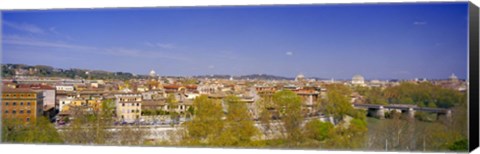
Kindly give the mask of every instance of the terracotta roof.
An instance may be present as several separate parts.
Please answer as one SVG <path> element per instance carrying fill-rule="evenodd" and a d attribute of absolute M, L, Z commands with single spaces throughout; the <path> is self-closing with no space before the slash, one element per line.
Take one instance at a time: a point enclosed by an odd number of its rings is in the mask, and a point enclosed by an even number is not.
<path fill-rule="evenodd" d="M 186 88 L 191 89 L 196 89 L 197 87 L 197 85 L 187 85 Z"/>
<path fill-rule="evenodd" d="M 33 93 L 37 93 L 31 89 L 27 88 L 11 88 L 3 87 L 2 90 L 2 92 L 23 92 L 28 93 L 26 92 L 31 93 L 29 92 Z"/>
<path fill-rule="evenodd" d="M 177 85 L 164 85 L 163 87 L 166 89 L 177 89 L 181 86 Z"/>
<path fill-rule="evenodd" d="M 17 86 L 19 87 L 17 88 L 24 88 L 39 89 L 47 89 L 52 90 L 56 88 L 53 87 L 48 85 L 34 84 L 21 84 Z"/>
<path fill-rule="evenodd" d="M 15 82 L 12 81 L 2 81 L 3 84 L 11 84 Z"/>

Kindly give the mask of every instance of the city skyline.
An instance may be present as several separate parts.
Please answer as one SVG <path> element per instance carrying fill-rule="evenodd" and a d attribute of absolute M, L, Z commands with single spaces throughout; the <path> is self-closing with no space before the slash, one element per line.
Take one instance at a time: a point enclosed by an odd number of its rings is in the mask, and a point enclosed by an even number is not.
<path fill-rule="evenodd" d="M 239 75 L 258 74 L 268 74 L 289 77 L 293 77 L 301 73 L 308 77 L 334 78 L 347 79 L 358 73 L 368 78 L 396 78 L 401 79 L 424 78 L 446 78 L 453 73 L 463 80 L 467 77 L 467 2 L 453 3 L 375 4 L 288 6 L 199 7 L 168 8 L 116 9 L 81 10 L 13 11 L 2 11 L 2 41 L 3 47 L 2 64 L 13 63 L 21 63 L 29 65 L 48 65 L 60 68 L 78 68 L 146 74 L 152 69 L 161 75 L 187 76 L 217 74 Z"/>

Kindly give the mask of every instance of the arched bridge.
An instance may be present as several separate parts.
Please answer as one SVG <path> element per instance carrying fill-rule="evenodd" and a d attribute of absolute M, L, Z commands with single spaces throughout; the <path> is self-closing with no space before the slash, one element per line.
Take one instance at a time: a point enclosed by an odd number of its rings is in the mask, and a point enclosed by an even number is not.
<path fill-rule="evenodd" d="M 372 116 L 382 119 L 385 118 L 385 111 L 389 111 L 394 110 L 400 111 L 403 114 L 408 116 L 409 117 L 413 118 L 415 114 L 416 111 L 435 113 L 437 114 L 437 119 L 443 116 L 450 118 L 451 116 L 451 111 L 450 109 L 438 108 L 418 107 L 415 105 L 395 104 L 386 105 L 370 104 L 363 104 L 353 103 L 352 106 L 356 108 L 367 109 L 369 115 Z"/>

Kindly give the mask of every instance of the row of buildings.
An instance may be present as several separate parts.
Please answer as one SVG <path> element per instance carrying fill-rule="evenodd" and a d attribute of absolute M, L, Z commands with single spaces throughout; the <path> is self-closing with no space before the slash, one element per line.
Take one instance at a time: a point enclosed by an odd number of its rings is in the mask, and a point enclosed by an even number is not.
<path fill-rule="evenodd" d="M 394 82 L 374 80 L 368 82 L 360 75 L 355 75 L 351 81 L 319 81 L 306 79 L 304 75 L 300 74 L 293 80 L 247 80 L 172 78 L 165 78 L 159 77 L 151 70 L 149 79 L 132 79 L 127 81 L 109 80 L 64 79 L 54 78 L 23 77 L 19 79 L 6 79 L 2 81 L 2 117 L 22 119 L 24 121 L 30 121 L 39 116 L 45 116 L 54 121 L 61 122 L 80 111 L 84 113 L 100 111 L 107 100 L 111 101 L 117 121 L 128 122 L 141 121 L 174 112 L 185 116 L 193 104 L 194 99 L 201 95 L 206 95 L 210 98 L 220 100 L 229 95 L 235 95 L 248 104 L 248 108 L 252 117 L 258 118 L 258 110 L 253 103 L 263 98 L 268 101 L 274 93 L 280 90 L 287 89 L 292 91 L 302 98 L 304 114 L 309 115 L 319 114 L 314 108 L 319 99 L 324 98 L 328 89 L 323 88 L 325 84 L 338 83 L 353 86 L 380 87 L 395 86 L 399 82 Z M 434 83 L 461 90 L 462 86 L 465 86 L 465 82 L 460 81 L 452 75 L 448 81 L 439 81 Z M 361 97 L 352 93 L 352 102 Z M 175 105 L 173 107 L 171 101 L 175 101 Z"/>

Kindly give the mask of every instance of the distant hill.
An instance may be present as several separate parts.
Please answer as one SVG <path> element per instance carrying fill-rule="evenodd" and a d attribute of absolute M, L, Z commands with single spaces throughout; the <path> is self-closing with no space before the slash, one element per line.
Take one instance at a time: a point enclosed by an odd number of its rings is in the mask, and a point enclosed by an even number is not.
<path fill-rule="evenodd" d="M 135 75 L 131 73 L 125 72 L 113 72 L 101 70 L 92 70 L 75 68 L 65 69 L 59 68 L 55 68 L 51 66 L 43 65 L 37 65 L 33 66 L 22 64 L 2 64 L 2 77 L 7 78 L 12 77 L 16 75 L 25 76 L 52 77 L 72 78 L 73 79 L 77 78 L 86 79 L 120 79 L 118 80 L 137 79 L 148 78 L 148 75 Z M 294 78 L 273 75 L 263 74 L 252 74 L 250 75 L 233 76 L 233 79 L 239 80 L 237 79 L 248 80 L 246 79 L 255 80 L 294 80 Z M 193 78 L 205 78 L 226 79 L 230 79 L 231 75 L 199 75 L 197 76 L 193 76 Z M 312 78 L 317 80 L 321 78 L 319 78 Z"/>
<path fill-rule="evenodd" d="M 31 66 L 23 64 L 2 64 L 2 77 L 5 78 L 12 77 L 16 75 L 25 76 L 51 77 L 56 77 L 69 78 L 76 79 L 74 78 L 93 79 L 115 79 L 124 80 L 134 78 L 145 78 L 148 76 L 142 75 L 136 76 L 131 73 L 125 72 L 112 72 L 100 70 L 93 70 L 73 68 L 69 69 L 54 68 L 54 67 L 43 65 L 39 65 Z"/>
<path fill-rule="evenodd" d="M 230 79 L 232 76 L 232 78 L 237 80 L 240 79 L 244 80 L 248 79 L 253 80 L 293 80 L 293 78 L 291 78 L 279 76 L 264 74 L 252 74 L 250 75 L 235 76 L 227 75 L 208 75 L 192 76 L 195 78 L 207 78 L 224 79 Z"/>

